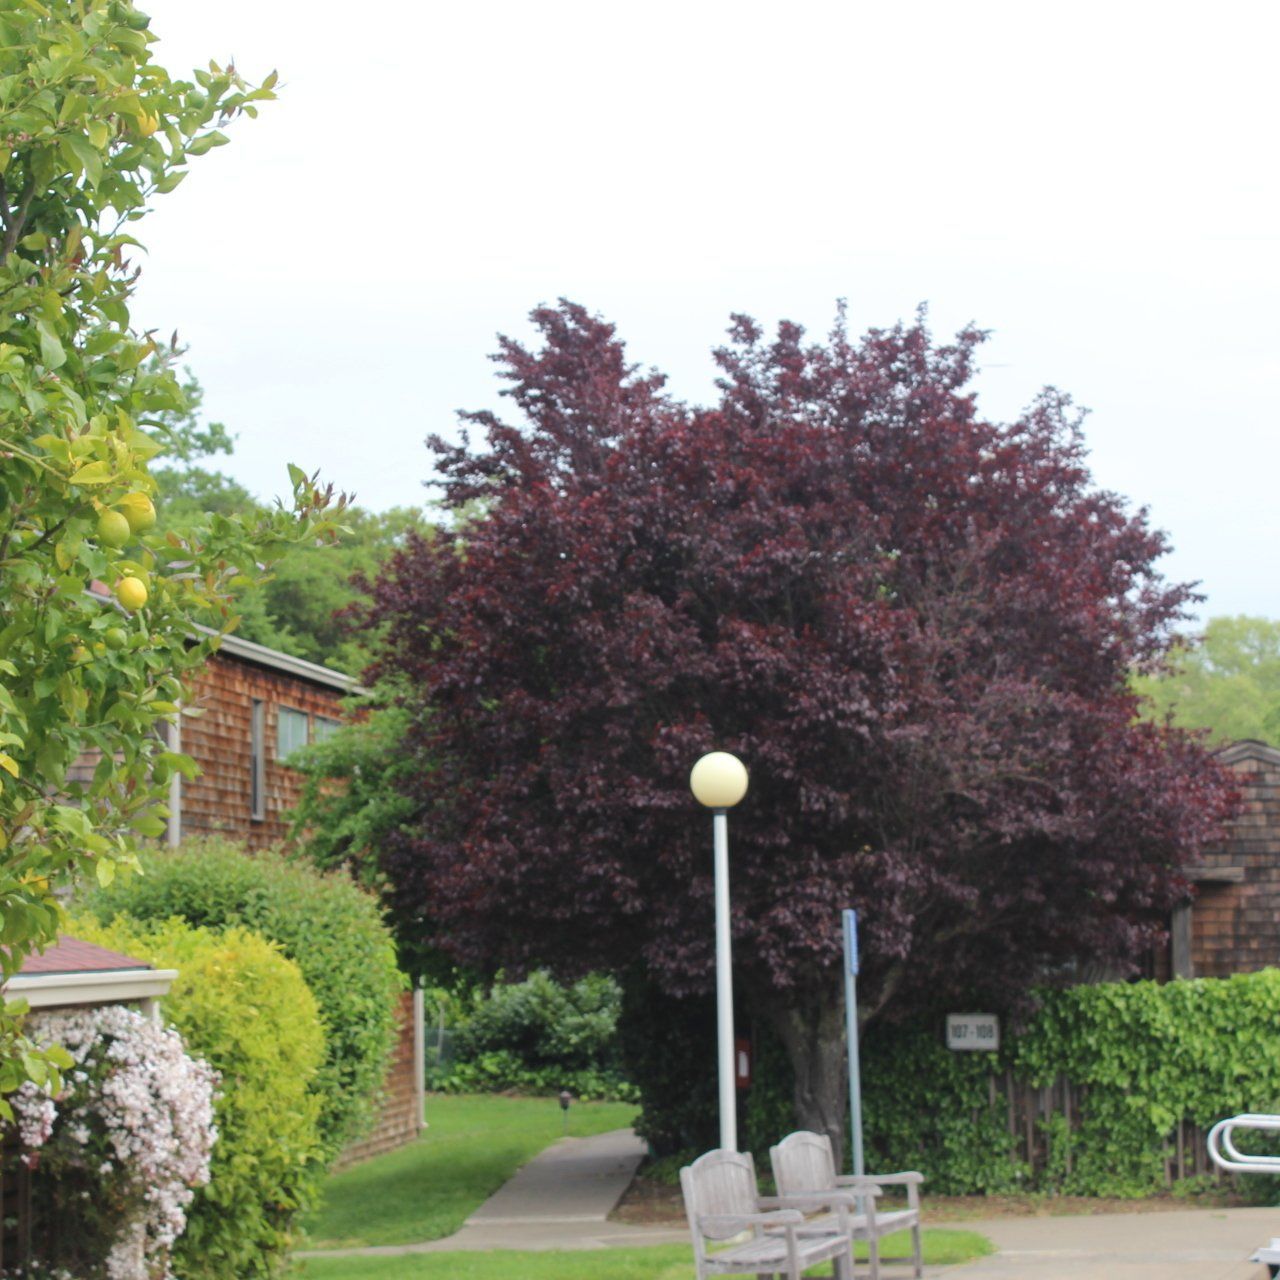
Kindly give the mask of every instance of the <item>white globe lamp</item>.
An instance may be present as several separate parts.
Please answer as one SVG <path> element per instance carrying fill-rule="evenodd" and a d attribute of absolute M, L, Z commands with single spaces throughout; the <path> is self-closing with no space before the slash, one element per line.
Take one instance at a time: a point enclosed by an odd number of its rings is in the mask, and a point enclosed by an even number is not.
<path fill-rule="evenodd" d="M 690 775 L 690 786 L 695 799 L 704 806 L 713 810 L 733 808 L 742 800 L 747 792 L 749 779 L 746 768 L 737 757 L 727 752 L 715 751 L 702 756 L 694 765 Z"/>

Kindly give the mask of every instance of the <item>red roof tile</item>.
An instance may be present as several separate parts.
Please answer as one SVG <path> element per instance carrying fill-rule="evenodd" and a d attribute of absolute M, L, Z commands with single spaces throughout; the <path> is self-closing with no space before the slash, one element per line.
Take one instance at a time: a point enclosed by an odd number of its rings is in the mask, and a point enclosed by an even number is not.
<path fill-rule="evenodd" d="M 82 973 L 146 969 L 153 967 L 141 960 L 62 934 L 44 953 L 27 957 L 20 972 L 26 975 Z"/>

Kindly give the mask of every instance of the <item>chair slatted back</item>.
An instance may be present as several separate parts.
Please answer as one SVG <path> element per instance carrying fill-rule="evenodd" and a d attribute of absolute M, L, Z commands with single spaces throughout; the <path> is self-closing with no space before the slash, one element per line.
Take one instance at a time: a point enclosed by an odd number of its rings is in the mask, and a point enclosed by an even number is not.
<path fill-rule="evenodd" d="M 697 1248 L 702 1239 L 723 1240 L 739 1234 L 739 1230 L 707 1230 L 701 1220 L 709 1215 L 749 1215 L 758 1212 L 758 1193 L 753 1160 L 750 1154 L 716 1150 L 705 1154 L 681 1171 L 681 1184 L 689 1223 Z"/>
<path fill-rule="evenodd" d="M 777 1192 L 782 1195 L 831 1190 L 836 1187 L 836 1173 L 829 1135 L 800 1131 L 789 1135 L 769 1151 Z"/>

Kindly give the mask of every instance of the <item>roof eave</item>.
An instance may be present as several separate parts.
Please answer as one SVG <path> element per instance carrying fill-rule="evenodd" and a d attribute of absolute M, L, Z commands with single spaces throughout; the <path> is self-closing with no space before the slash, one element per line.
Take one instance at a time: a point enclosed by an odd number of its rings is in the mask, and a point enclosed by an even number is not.
<path fill-rule="evenodd" d="M 178 976 L 177 969 L 139 969 L 15 975 L 3 987 L 3 995 L 8 999 L 23 998 L 32 1009 L 130 1002 L 165 997 Z"/>

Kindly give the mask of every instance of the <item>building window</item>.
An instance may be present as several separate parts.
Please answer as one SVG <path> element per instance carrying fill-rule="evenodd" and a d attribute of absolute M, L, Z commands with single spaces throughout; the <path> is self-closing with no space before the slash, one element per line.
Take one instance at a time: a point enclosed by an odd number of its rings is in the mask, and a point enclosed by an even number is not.
<path fill-rule="evenodd" d="M 341 726 L 340 720 L 325 716 L 316 715 L 314 725 L 314 738 L 316 742 L 323 742 L 334 736 Z"/>
<path fill-rule="evenodd" d="M 297 750 L 308 744 L 310 719 L 307 713 L 292 708 L 281 706 L 278 711 L 276 760 L 284 761 Z"/>
<path fill-rule="evenodd" d="M 259 821 L 265 819 L 265 703 L 261 700 L 253 698 L 251 716 L 251 818 Z"/>

